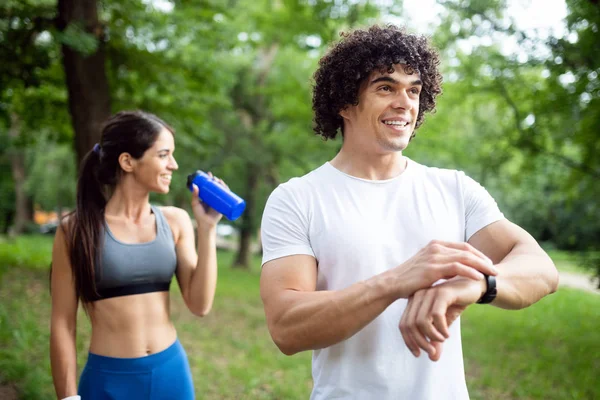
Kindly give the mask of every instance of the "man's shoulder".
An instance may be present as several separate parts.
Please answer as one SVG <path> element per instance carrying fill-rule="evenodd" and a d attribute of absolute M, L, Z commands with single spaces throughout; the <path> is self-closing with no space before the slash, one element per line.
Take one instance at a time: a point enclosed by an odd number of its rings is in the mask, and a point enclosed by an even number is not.
<path fill-rule="evenodd" d="M 278 185 L 271 193 L 268 198 L 265 210 L 265 214 L 277 213 L 283 210 L 294 210 L 302 213 L 307 212 L 310 207 L 311 200 L 323 185 L 326 179 L 327 171 L 327 164 L 325 164 L 301 176 L 291 178 L 287 181 Z"/>
<path fill-rule="evenodd" d="M 291 178 L 287 181 L 280 184 L 276 190 L 295 192 L 299 191 L 304 192 L 312 188 L 317 187 L 326 179 L 327 173 L 327 163 L 322 165 L 301 176 Z"/>
<path fill-rule="evenodd" d="M 422 178 L 429 179 L 435 181 L 445 181 L 455 183 L 461 179 L 465 174 L 462 170 L 447 168 L 443 168 L 421 164 L 413 160 L 409 160 L 416 173 Z"/>
<path fill-rule="evenodd" d="M 450 193 L 457 195 L 463 194 L 481 193 L 484 188 L 477 180 L 472 178 L 469 174 L 462 170 L 427 166 L 418 163 L 419 175 L 419 182 L 426 184 L 430 187 L 434 187 L 443 192 Z"/>

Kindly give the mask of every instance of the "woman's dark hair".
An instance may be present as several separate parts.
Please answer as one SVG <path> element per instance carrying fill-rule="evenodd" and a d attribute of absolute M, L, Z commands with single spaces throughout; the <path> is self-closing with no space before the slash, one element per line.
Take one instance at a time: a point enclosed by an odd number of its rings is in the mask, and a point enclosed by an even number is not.
<path fill-rule="evenodd" d="M 422 124 L 425 113 L 435 110 L 435 97 L 441 93 L 442 77 L 438 70 L 440 61 L 437 52 L 430 46 L 426 37 L 410 34 L 392 24 L 384 27 L 373 26 L 366 30 L 356 30 L 350 33 L 341 34 L 342 40 L 332 47 L 320 60 L 319 67 L 314 75 L 313 106 L 314 114 L 314 132 L 326 139 L 335 139 L 339 128 L 343 133 L 343 120 L 339 112 L 349 106 L 358 104 L 359 89 L 363 81 L 374 71 L 393 73 L 393 64 L 408 64 L 407 73 L 415 71 L 419 74 L 423 85 L 419 101 L 420 105 L 416 123 L 416 129 Z"/>
<path fill-rule="evenodd" d="M 65 230 L 77 297 L 85 305 L 99 298 L 95 283 L 96 264 L 101 247 L 101 236 L 104 217 L 104 211 L 108 198 L 118 181 L 122 172 L 118 160 L 121 153 L 128 153 L 135 159 L 139 159 L 154 144 L 162 130 L 167 129 L 174 135 L 174 130 L 153 114 L 140 111 L 124 111 L 111 116 L 103 126 L 100 143 L 87 153 L 81 163 L 77 187 L 76 209 L 68 215 L 68 229 Z"/>

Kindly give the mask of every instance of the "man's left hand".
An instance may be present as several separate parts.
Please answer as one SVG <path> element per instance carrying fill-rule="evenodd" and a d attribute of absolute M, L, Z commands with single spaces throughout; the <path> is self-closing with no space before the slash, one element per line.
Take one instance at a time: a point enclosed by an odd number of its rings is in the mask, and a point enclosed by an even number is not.
<path fill-rule="evenodd" d="M 456 277 L 433 287 L 417 291 L 409 300 L 400 322 L 400 330 L 407 346 L 417 358 L 420 354 L 420 349 L 424 350 L 432 361 L 438 361 L 441 355 L 443 342 L 449 337 L 449 327 L 468 306 L 477 302 L 486 290 L 486 281 L 476 281 L 460 277 Z"/>

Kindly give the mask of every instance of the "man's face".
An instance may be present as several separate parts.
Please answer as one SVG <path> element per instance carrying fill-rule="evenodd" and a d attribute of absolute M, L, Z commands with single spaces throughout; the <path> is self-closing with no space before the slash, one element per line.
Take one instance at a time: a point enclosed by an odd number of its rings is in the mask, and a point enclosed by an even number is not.
<path fill-rule="evenodd" d="M 393 73 L 374 71 L 363 83 L 359 89 L 358 105 L 348 107 L 339 113 L 344 119 L 344 141 L 350 141 L 359 148 L 370 149 L 380 153 L 403 151 L 407 146 L 414 131 L 419 110 L 419 99 L 422 86 L 418 73 L 409 74 L 405 73 L 406 64 L 395 64 Z"/>

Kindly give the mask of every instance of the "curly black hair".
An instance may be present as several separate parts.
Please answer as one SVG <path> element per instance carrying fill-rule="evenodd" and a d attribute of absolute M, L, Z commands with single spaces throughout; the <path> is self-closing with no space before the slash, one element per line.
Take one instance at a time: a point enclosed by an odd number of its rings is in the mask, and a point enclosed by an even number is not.
<path fill-rule="evenodd" d="M 329 50 L 319 61 L 319 67 L 314 75 L 313 103 L 314 119 L 314 132 L 326 139 L 335 139 L 339 128 L 343 133 L 343 120 L 339 112 L 349 106 L 358 104 L 359 89 L 363 81 L 374 71 L 393 73 L 394 64 L 408 64 L 407 74 L 412 70 L 417 71 L 423 84 L 419 100 L 420 104 L 415 129 L 422 125 L 425 112 L 432 112 L 435 108 L 435 99 L 441 92 L 442 77 L 438 69 L 440 63 L 438 53 L 430 46 L 427 37 L 408 33 L 403 29 L 390 24 L 382 27 L 376 25 L 364 30 L 359 29 L 349 33 L 341 33 L 342 39 Z"/>

